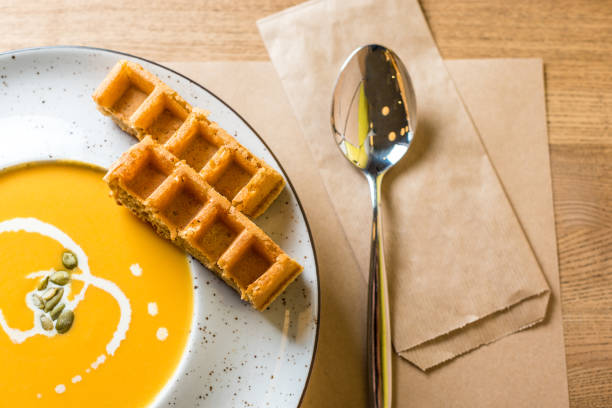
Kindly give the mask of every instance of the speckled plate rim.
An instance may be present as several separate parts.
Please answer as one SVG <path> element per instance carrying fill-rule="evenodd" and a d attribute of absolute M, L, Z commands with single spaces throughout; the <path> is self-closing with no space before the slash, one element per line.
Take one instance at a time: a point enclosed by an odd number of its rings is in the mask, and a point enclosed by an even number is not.
<path fill-rule="evenodd" d="M 316 324 L 314 343 L 311 360 L 309 366 L 309 371 L 299 400 L 298 407 L 302 405 L 304 398 L 313 370 L 315 357 L 317 352 L 319 335 L 320 321 L 321 299 L 320 281 L 318 259 L 311 229 L 309 222 L 300 199 L 286 171 L 277 157 L 264 140 L 245 118 L 221 98 L 206 87 L 186 76 L 166 66 L 151 60 L 125 52 L 98 47 L 71 45 L 56 45 L 52 46 L 47 46 L 31 47 L 0 52 L 0 56 L 10 55 L 41 50 L 66 49 L 76 49 L 107 52 L 121 56 L 125 56 L 151 64 L 171 72 L 208 93 L 219 101 L 239 118 L 253 133 L 265 147 L 276 162 L 284 176 L 292 193 L 295 197 L 304 220 L 309 237 L 314 259 L 317 293 L 317 301 Z"/>

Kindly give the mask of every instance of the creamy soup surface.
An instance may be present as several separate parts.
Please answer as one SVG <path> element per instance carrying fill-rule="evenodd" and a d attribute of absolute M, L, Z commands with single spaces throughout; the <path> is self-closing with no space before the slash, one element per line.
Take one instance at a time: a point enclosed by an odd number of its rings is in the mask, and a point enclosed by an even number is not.
<path fill-rule="evenodd" d="M 114 202 L 99 170 L 75 164 L 58 162 L 25 166 L 0 172 L 0 368 L 1 406 L 44 407 L 144 407 L 151 403 L 175 373 L 186 348 L 193 318 L 193 281 L 185 255 L 171 244 L 158 237 L 150 228 Z M 62 265 L 62 255 L 68 249 L 78 256 L 78 266 L 72 270 L 70 283 L 65 286 L 65 301 L 74 313 L 74 322 L 65 334 L 43 330 L 38 321 L 40 312 L 29 300 L 43 277 L 55 271 L 68 269 Z"/>

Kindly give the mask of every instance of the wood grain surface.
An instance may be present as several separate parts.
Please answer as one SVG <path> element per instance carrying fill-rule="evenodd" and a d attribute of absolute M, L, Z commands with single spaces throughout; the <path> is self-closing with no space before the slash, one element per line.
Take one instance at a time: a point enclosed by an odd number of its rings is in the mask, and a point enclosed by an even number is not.
<path fill-rule="evenodd" d="M 545 61 L 548 119 L 555 208 L 559 249 L 565 336 L 571 407 L 612 407 L 612 139 L 610 131 L 612 116 L 612 0 L 514 0 L 421 0 L 422 7 L 444 58 L 541 57 Z M 255 25 L 255 20 L 301 2 L 297 0 L 180 0 L 85 1 L 63 0 L 33 1 L 5 1 L 0 1 L 0 50 L 59 44 L 86 45 L 116 49 L 159 61 L 266 60 L 267 55 Z"/>

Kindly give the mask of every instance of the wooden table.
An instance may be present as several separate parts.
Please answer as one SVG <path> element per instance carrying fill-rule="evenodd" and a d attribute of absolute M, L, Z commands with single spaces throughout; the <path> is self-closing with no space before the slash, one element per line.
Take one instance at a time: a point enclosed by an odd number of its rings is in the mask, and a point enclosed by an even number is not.
<path fill-rule="evenodd" d="M 542 57 L 545 61 L 548 118 L 555 210 L 560 260 L 562 295 L 570 397 L 572 407 L 612 407 L 612 133 L 612 0 L 511 1 L 501 0 L 421 0 L 422 7 L 444 58 Z M 0 2 L 0 50 L 55 44 L 77 44 L 116 49 L 159 61 L 264 60 L 268 57 L 255 25 L 257 19 L 296 4 L 301 0 L 204 0 L 200 1 L 178 0 L 87 1 L 53 0 L 53 1 Z"/>

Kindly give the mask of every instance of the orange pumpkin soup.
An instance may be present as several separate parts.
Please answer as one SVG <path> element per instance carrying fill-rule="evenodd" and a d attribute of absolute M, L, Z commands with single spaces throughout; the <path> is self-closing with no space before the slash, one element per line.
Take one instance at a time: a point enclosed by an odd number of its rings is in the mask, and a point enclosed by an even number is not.
<path fill-rule="evenodd" d="M 175 372 L 186 348 L 193 317 L 193 284 L 186 256 L 172 245 L 160 238 L 111 198 L 99 170 L 71 163 L 57 162 L 18 167 L 0 173 L 0 368 L 1 406 L 54 407 L 143 407 L 152 402 Z M 54 294 L 63 314 L 45 310 L 52 297 L 40 303 L 33 298 Z M 62 257 L 68 251 L 79 264 L 70 270 Z M 63 315 L 71 312 L 75 318 L 67 326 Z M 38 285 L 48 276 L 52 277 L 41 291 Z M 47 319 L 47 327 L 40 322 Z M 69 273 L 53 274 L 63 270 Z"/>

